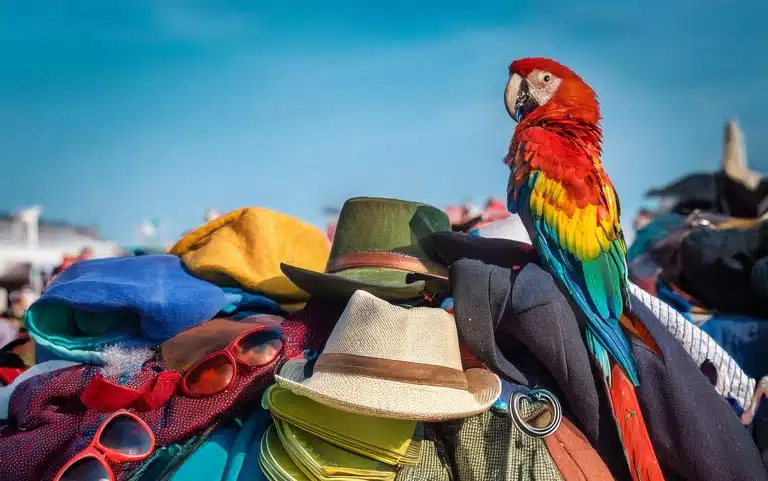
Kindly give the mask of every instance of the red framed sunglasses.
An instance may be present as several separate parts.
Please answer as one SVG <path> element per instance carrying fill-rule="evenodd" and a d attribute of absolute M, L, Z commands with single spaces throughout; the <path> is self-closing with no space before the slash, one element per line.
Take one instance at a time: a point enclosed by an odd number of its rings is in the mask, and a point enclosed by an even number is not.
<path fill-rule="evenodd" d="M 258 320 L 254 321 L 252 328 L 242 333 L 224 348 L 208 355 L 193 364 L 181 379 L 181 388 L 184 394 L 189 397 L 202 397 L 214 395 L 226 389 L 237 376 L 237 364 L 241 363 L 253 368 L 262 367 L 276 360 L 283 350 L 284 346 L 284 340 L 280 325 L 281 318 L 277 316 L 265 315 L 260 315 Z"/>
<path fill-rule="evenodd" d="M 118 411 L 102 422 L 90 444 L 82 451 L 76 455 L 61 468 L 55 477 L 54 481 L 116 481 L 114 473 L 109 465 L 109 461 L 116 462 L 130 462 L 143 460 L 151 454 L 155 447 L 155 438 L 149 426 L 142 420 L 132 413 L 125 411 Z"/>

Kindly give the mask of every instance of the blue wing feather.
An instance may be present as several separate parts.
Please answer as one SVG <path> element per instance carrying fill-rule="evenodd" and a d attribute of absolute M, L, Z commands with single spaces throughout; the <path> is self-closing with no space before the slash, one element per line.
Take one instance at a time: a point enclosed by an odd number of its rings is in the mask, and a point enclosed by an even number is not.
<path fill-rule="evenodd" d="M 532 214 L 530 207 L 530 197 L 538 176 L 538 170 L 530 173 L 529 182 L 520 188 L 516 206 L 545 267 L 552 276 L 564 286 L 575 303 L 587 318 L 587 345 L 596 357 L 606 377 L 610 372 L 608 353 L 622 366 L 632 384 L 638 385 L 639 381 L 636 365 L 629 341 L 619 322 L 624 306 L 624 298 L 622 280 L 626 278 L 626 266 L 622 257 L 619 244 L 615 242 L 607 252 L 603 252 L 595 259 L 587 261 L 579 260 L 559 246 L 556 229 L 550 226 L 541 218 Z"/>

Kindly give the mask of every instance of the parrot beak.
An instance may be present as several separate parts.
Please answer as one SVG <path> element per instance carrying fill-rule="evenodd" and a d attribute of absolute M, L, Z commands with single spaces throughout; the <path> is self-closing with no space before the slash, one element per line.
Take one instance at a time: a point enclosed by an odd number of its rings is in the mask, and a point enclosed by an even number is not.
<path fill-rule="evenodd" d="M 518 97 L 521 91 L 521 86 L 524 80 L 518 73 L 513 73 L 509 79 L 506 85 L 504 96 L 506 109 L 511 118 L 517 122 L 518 122 L 522 119 L 518 114 Z"/>
<path fill-rule="evenodd" d="M 525 115 L 536 109 L 538 105 L 533 97 L 529 93 L 529 88 L 526 80 L 515 72 L 510 78 L 505 89 L 505 105 L 508 113 L 512 119 L 519 123 Z"/>

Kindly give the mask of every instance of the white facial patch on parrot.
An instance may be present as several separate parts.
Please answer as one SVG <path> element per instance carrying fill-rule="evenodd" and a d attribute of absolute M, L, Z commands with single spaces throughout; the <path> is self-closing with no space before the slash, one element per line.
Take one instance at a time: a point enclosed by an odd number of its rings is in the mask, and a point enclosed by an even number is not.
<path fill-rule="evenodd" d="M 563 80 L 546 71 L 536 70 L 529 74 L 527 78 L 529 93 L 540 107 L 550 100 L 557 90 Z"/>

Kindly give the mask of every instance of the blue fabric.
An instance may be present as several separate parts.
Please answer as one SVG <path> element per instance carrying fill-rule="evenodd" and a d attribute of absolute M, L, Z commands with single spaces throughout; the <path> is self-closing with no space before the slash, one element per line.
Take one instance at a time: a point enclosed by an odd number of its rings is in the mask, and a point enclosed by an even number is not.
<path fill-rule="evenodd" d="M 240 429 L 235 425 L 218 428 L 197 450 L 191 454 L 171 477 L 171 481 L 193 481 L 197 480 L 206 481 L 222 480 L 228 455 Z"/>
<path fill-rule="evenodd" d="M 668 304 L 690 321 L 691 321 L 690 312 L 692 307 L 691 303 L 679 294 L 673 291 L 665 281 L 657 281 L 657 297 Z"/>
<path fill-rule="evenodd" d="M 224 287 L 223 290 L 227 297 L 229 304 L 221 309 L 224 313 L 236 320 L 240 320 L 252 315 L 265 314 L 283 315 L 284 311 L 280 307 L 275 301 L 262 295 L 250 293 L 238 288 Z"/>
<path fill-rule="evenodd" d="M 768 373 L 768 358 L 765 354 L 765 348 L 768 344 L 768 321 L 744 316 L 730 315 L 719 315 L 713 317 L 700 326 L 702 330 L 711 336 L 741 367 L 748 376 L 758 379 Z"/>
<path fill-rule="evenodd" d="M 683 224 L 685 218 L 679 214 L 667 213 L 657 217 L 644 227 L 640 229 L 636 232 L 634 241 L 627 251 L 627 260 L 631 261 L 641 254 L 645 252 L 657 241 L 667 236 L 673 230 Z"/>
<path fill-rule="evenodd" d="M 251 466 L 255 463 L 258 467 L 258 461 L 259 449 L 255 449 L 256 459 L 250 459 L 247 464 L 249 468 L 243 472 L 243 467 L 246 466 L 246 461 L 254 452 L 253 446 L 258 447 L 264 433 L 271 423 L 271 418 L 267 410 L 260 408 L 253 412 L 246 420 L 230 451 L 222 481 L 236 481 L 242 477 L 241 473 L 245 472 L 245 478 L 252 481 L 259 481 L 265 478 L 260 468 L 254 470 Z"/>
<path fill-rule="evenodd" d="M 452 309 L 454 306 L 454 302 L 452 297 L 446 297 L 442 302 L 440 306 L 440 308 L 445 310 Z"/>
<path fill-rule="evenodd" d="M 178 257 L 167 255 L 146 255 L 148 256 L 99 259 L 76 263 L 59 275 L 51 284 L 41 298 L 30 307 L 26 317 L 27 328 L 35 340 L 59 356 L 62 351 L 96 351 L 108 344 L 127 343 L 157 344 L 212 318 L 235 299 L 219 287 L 189 274 Z"/>
<path fill-rule="evenodd" d="M 85 364 L 105 365 L 106 362 L 102 353 L 97 351 L 70 349 L 59 346 L 44 339 L 31 335 L 35 342 L 35 363 L 37 364 L 48 361 L 59 360 L 70 361 Z"/>
<path fill-rule="evenodd" d="M 237 481 L 241 480 L 260 481 L 268 479 L 263 475 L 258 461 L 260 441 L 264 433 L 271 423 L 268 411 L 259 407 L 248 416 L 242 426 L 238 423 L 231 423 L 218 429 L 193 453 L 189 456 L 171 478 L 171 481 Z"/>

